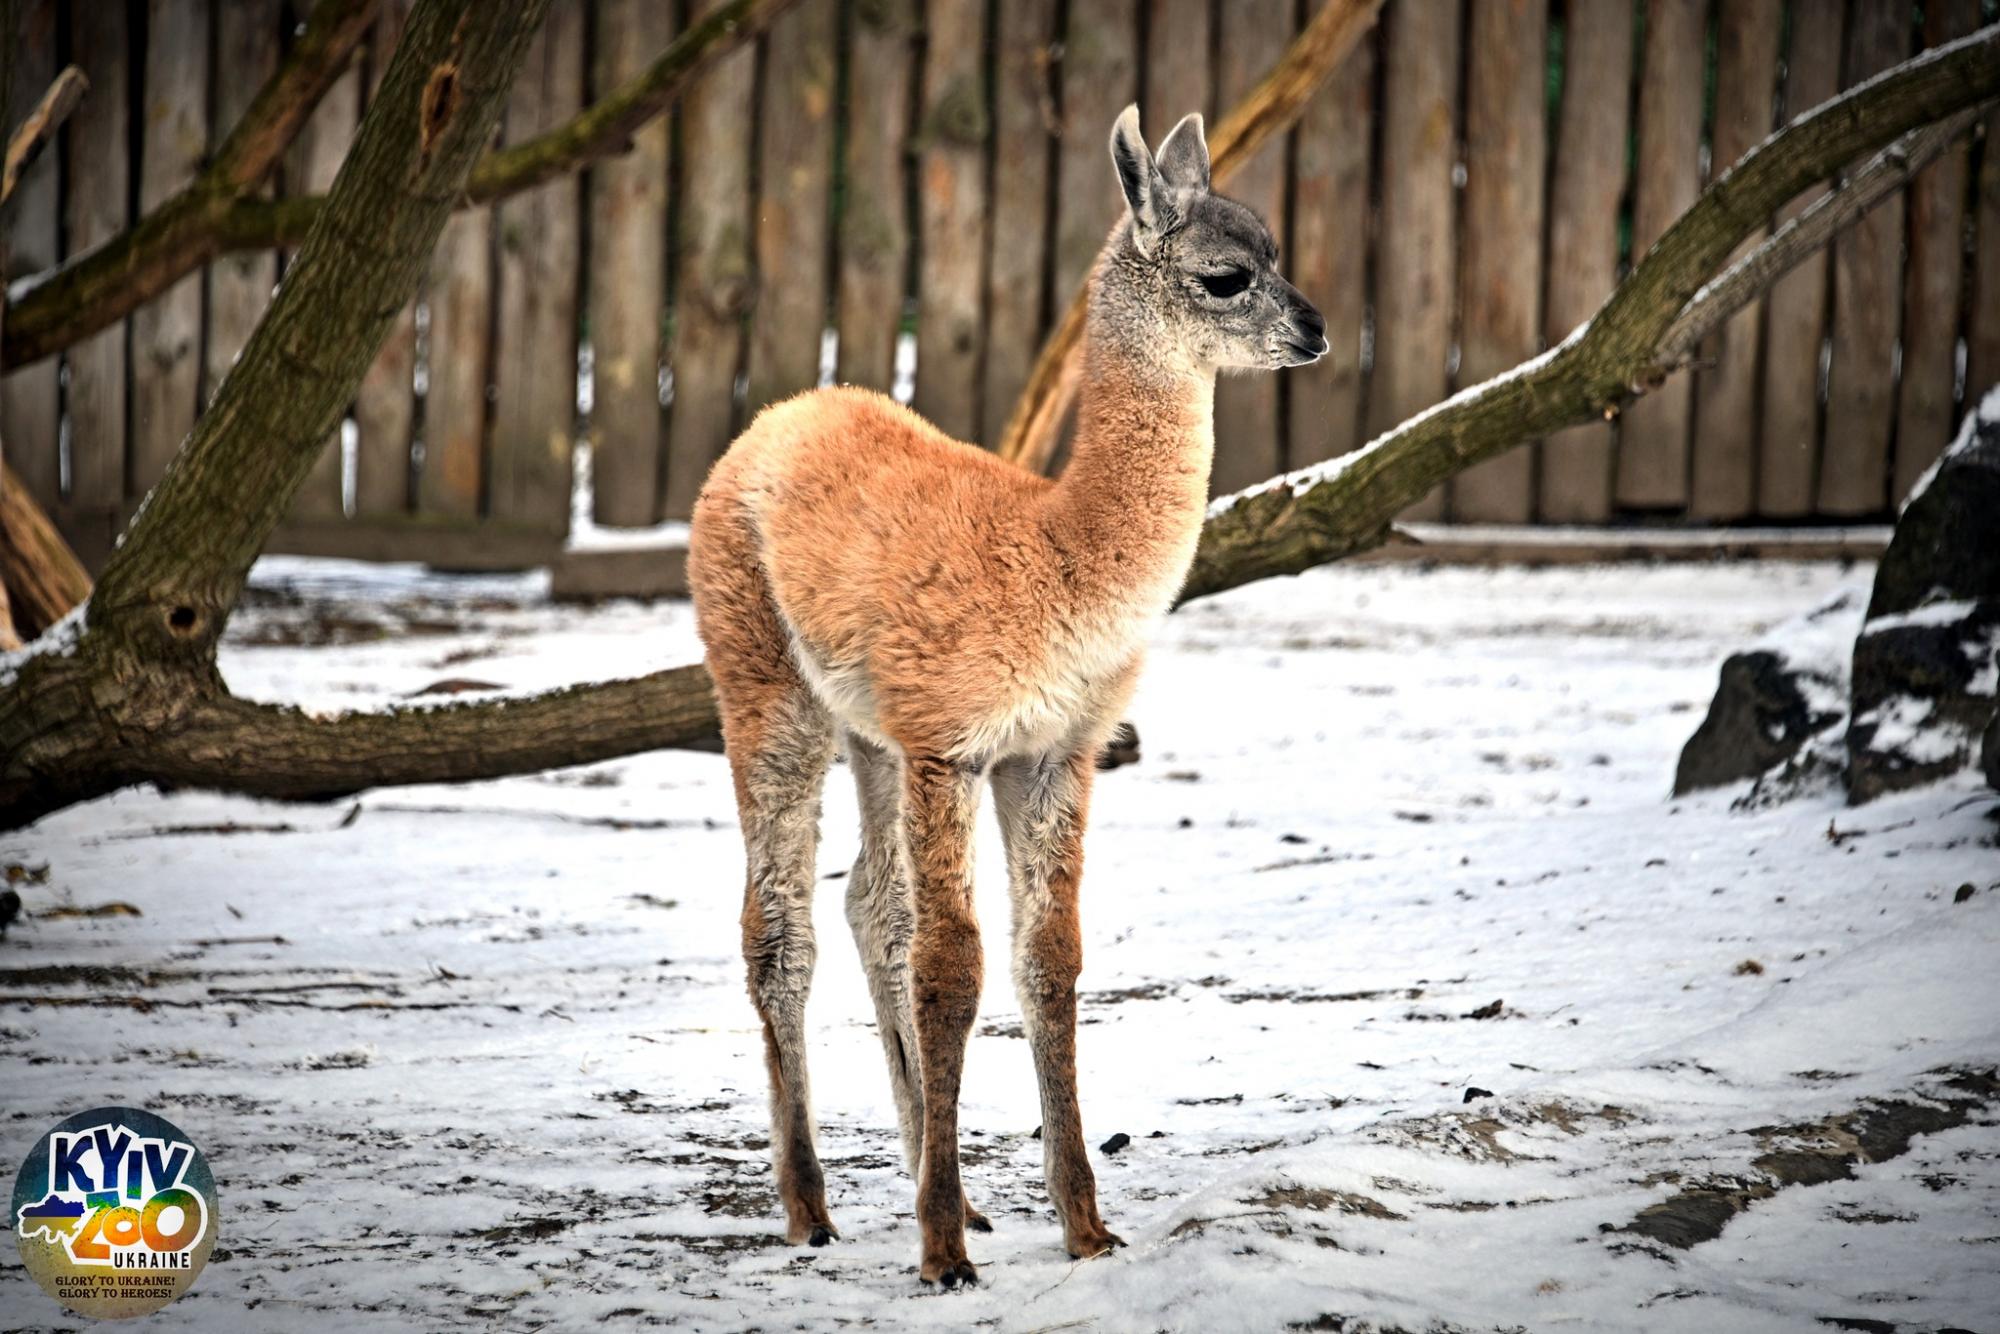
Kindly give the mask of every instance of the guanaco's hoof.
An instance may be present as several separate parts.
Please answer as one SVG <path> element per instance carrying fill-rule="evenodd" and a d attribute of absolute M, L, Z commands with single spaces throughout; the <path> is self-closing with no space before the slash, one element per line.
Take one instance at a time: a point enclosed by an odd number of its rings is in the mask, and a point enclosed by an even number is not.
<path fill-rule="evenodd" d="M 1068 1243 L 1066 1249 L 1073 1258 L 1084 1259 L 1106 1254 L 1127 1244 L 1120 1237 L 1106 1230 L 1078 1237 Z"/>
<path fill-rule="evenodd" d="M 812 1230 L 808 1239 L 808 1244 L 814 1248 L 826 1246 L 833 1239 L 835 1234 L 827 1226 L 815 1226 Z"/>
<path fill-rule="evenodd" d="M 990 1233 L 994 1230 L 991 1221 L 983 1214 L 968 1204 L 965 1211 L 965 1226 L 970 1230 L 985 1233 Z"/>
<path fill-rule="evenodd" d="M 967 1287 L 977 1286 L 978 1274 L 976 1267 L 968 1260 L 960 1260 L 955 1262 L 946 1262 L 934 1278 L 920 1275 L 926 1284 L 936 1282 L 946 1290 L 953 1290 L 962 1284 Z"/>

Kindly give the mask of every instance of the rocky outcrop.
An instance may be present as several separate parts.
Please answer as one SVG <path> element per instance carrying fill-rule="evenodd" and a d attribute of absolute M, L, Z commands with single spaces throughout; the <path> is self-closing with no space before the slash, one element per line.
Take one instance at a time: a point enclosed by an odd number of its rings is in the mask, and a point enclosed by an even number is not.
<path fill-rule="evenodd" d="M 1854 647 L 1847 775 L 1849 800 L 1856 803 L 1949 776 L 1980 759 L 1981 736 L 1993 716 L 2000 677 L 1994 662 L 2000 647 L 2000 402 L 1990 396 L 1967 420 L 1957 439 L 1907 503 L 1877 572 L 1866 621 Z"/>
<path fill-rule="evenodd" d="M 1760 777 L 1804 755 L 1812 739 L 1844 720 L 1850 645 L 1860 620 L 1861 589 L 1849 587 L 1804 616 L 1775 628 L 1762 643 L 1725 660 L 1708 714 L 1683 749 L 1675 776 L 1675 795 Z"/>

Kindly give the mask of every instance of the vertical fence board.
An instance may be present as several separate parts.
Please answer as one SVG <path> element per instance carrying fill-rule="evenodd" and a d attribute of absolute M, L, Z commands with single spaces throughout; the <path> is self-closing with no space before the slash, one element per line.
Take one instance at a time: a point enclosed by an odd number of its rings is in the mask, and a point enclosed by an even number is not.
<path fill-rule="evenodd" d="M 1638 149 L 1632 223 L 1632 252 L 1636 261 L 1693 201 L 1699 190 L 1706 7 L 1702 0 L 1647 0 L 1638 110 Z M 1632 403 L 1622 417 L 1618 455 L 1616 500 L 1625 507 L 1658 510 L 1678 508 L 1687 502 L 1692 390 L 1690 377 L 1680 373 Z"/>
<path fill-rule="evenodd" d="M 1361 443 L 1363 327 L 1367 317 L 1367 257 L 1369 246 L 1371 123 L 1373 115 L 1376 44 L 1373 32 L 1365 35 L 1306 108 L 1296 133 L 1289 266 L 1294 281 L 1327 319 L 1330 352 L 1319 362 L 1285 372 L 1288 382 L 1288 465 L 1294 468 L 1351 451 Z"/>
<path fill-rule="evenodd" d="M 576 423 L 578 289 L 581 251 L 579 182 L 572 173 L 505 200 L 498 206 L 499 284 L 494 356 L 496 399 L 488 462 L 489 510 L 494 517 L 556 531 L 567 530 L 571 507 L 572 469 Z M 504 131 L 509 142 L 524 142 L 570 118 L 581 106 L 583 82 L 583 6 L 553 5 L 509 94 Z"/>
<path fill-rule="evenodd" d="M 1110 230 L 1126 209 L 1106 148 L 1115 118 L 1137 93 L 1137 13 L 1134 0 L 1071 0 L 1061 59 L 1061 134 L 1059 150 L 1053 296 L 1056 311 L 1063 310 L 1084 282 Z"/>
<path fill-rule="evenodd" d="M 1756 410 L 1763 303 L 1751 302 L 1704 344 L 1697 380 L 1690 514 L 1723 522 L 1743 519 L 1754 511 L 1757 457 Z M 1721 174 L 1772 132 L 1781 13 L 1769 0 L 1721 0 L 1717 34 L 1716 97 L 1711 176 Z M 1739 256 L 1758 244 L 1765 236 L 1761 230 L 1739 246 Z"/>
<path fill-rule="evenodd" d="M 848 115 L 839 237 L 836 379 L 888 392 L 893 388 L 896 346 L 904 318 L 910 238 L 906 207 L 906 150 L 915 35 L 919 27 L 918 0 L 885 0 L 878 4 L 850 6 Z"/>
<path fill-rule="evenodd" d="M 1546 153 L 1547 15 L 1545 0 L 1470 0 L 1468 39 L 1471 53 L 1466 90 L 1466 176 L 1460 286 L 1460 384 L 1476 383 L 1504 372 L 1536 353 L 1541 333 L 1542 261 Z M 1470 522 L 1527 522 L 1534 508 L 1534 454 L 1524 445 L 1474 467 L 1453 480 L 1452 518 Z"/>
<path fill-rule="evenodd" d="M 1902 352 L 1891 506 L 1898 505 L 1946 444 L 1954 426 L 1957 337 L 1970 149 L 1962 141 L 1920 172 L 1908 188 L 1909 231 Z M 1927 0 L 1923 35 L 1926 47 L 1935 47 L 1972 31 L 1981 19 L 1978 0 Z"/>
<path fill-rule="evenodd" d="M 1986 392 L 2000 382 L 2000 110 L 1984 117 L 1980 158 L 1975 188 L 1976 245 L 1967 331 L 1966 403 L 1969 408 L 1977 404 Z"/>
<path fill-rule="evenodd" d="M 822 339 L 826 325 L 829 206 L 837 35 L 835 5 L 804 5 L 774 24 L 768 36 L 762 108 L 755 251 L 757 294 L 746 369 L 749 413 L 818 382 Z"/>
<path fill-rule="evenodd" d="M 419 509 L 440 517 L 471 518 L 480 512 L 483 447 L 491 350 L 493 210 L 485 207 L 458 211 L 449 219 L 431 261 L 426 297 L 429 315 L 427 392 L 424 401 L 422 462 L 418 482 Z"/>
<path fill-rule="evenodd" d="M 278 63 L 281 18 L 278 0 L 228 0 L 217 7 L 215 58 L 218 75 L 214 85 L 211 143 L 218 147 L 238 123 L 253 97 Z M 202 402 L 209 402 L 268 306 L 278 275 L 276 254 L 270 251 L 241 251 L 217 258 L 208 268 L 208 314 L 205 338 Z"/>
<path fill-rule="evenodd" d="M 144 58 L 141 165 L 138 206 L 142 214 L 151 212 L 190 180 L 207 156 L 206 106 L 209 69 L 210 6 L 206 0 L 148 0 L 148 45 Z M 132 399 L 131 484 L 134 495 L 143 494 L 157 482 L 193 424 L 199 389 L 202 310 L 201 277 L 192 273 L 132 314 Z"/>
<path fill-rule="evenodd" d="M 1375 353 L 1368 395 L 1368 434 L 1379 433 L 1443 398 L 1449 385 L 1448 361 L 1456 264 L 1453 175 L 1460 38 L 1460 7 L 1455 0 L 1389 8 L 1382 17 L 1384 37 L 1381 148 L 1384 162 L 1377 247 Z M 1433 518 L 1443 514 L 1442 488 L 1409 508 L 1409 518 Z"/>
<path fill-rule="evenodd" d="M 357 428 L 355 510 L 360 515 L 398 514 L 407 511 L 411 498 L 411 452 L 415 419 L 414 371 L 416 359 L 415 303 L 409 303 L 401 310 L 358 389 L 355 407 Z M 369 95 L 371 100 L 383 77 L 413 0 L 384 0 L 371 35 L 369 57 Z"/>
<path fill-rule="evenodd" d="M 128 224 L 128 32 L 122 5 L 80 5 L 72 11 L 72 59 L 90 80 L 90 93 L 78 105 L 66 128 L 68 154 L 65 249 L 72 254 L 117 236 Z M 118 510 L 125 497 L 126 429 L 126 325 L 121 321 L 73 345 L 67 352 L 70 431 L 70 507 L 91 514 L 86 530 L 95 533 L 97 514 Z M 91 565 L 91 554 L 78 552 Z"/>
<path fill-rule="evenodd" d="M 987 309 L 980 440 L 991 447 L 999 438 L 1033 364 L 1043 331 L 1045 270 L 1049 240 L 1047 231 L 1053 129 L 1058 125 L 1052 91 L 1050 54 L 1055 10 L 1053 0 L 1010 0 L 998 6 L 995 67 L 993 191 L 986 277 Z"/>
<path fill-rule="evenodd" d="M 1143 54 L 1144 90 L 1142 125 L 1146 137 L 1155 148 L 1170 129 L 1187 113 L 1201 112 L 1212 121 L 1214 109 L 1210 63 L 1212 7 L 1208 0 L 1146 0 L 1146 46 Z"/>
<path fill-rule="evenodd" d="M 59 358 L 51 356 L 31 365 L 9 369 L 0 384 L 0 449 L 30 497 L 47 510 L 57 505 L 60 487 L 60 407 Z M 60 259 L 59 150 L 50 145 L 22 176 L 0 219 L 6 230 L 7 278 L 51 269 Z M 16 64 L 7 125 L 20 125 L 56 74 L 56 0 L 33 0 L 16 5 Z"/>
<path fill-rule="evenodd" d="M 1569 0 L 1565 13 L 1563 82 L 1549 200 L 1548 277 L 1545 305 L 1545 342 L 1554 346 L 1592 315 L 1615 284 L 1618 264 L 1620 202 L 1626 185 L 1633 22 L 1633 0 Z M 1541 444 L 1540 517 L 1548 523 L 1603 522 L 1610 514 L 1614 459 L 1610 424 L 1587 424 L 1555 432 Z"/>
<path fill-rule="evenodd" d="M 985 0 L 928 0 L 919 167 L 920 270 L 914 407 L 948 434 L 964 440 L 978 432 L 982 319 L 981 270 L 986 241 L 986 150 L 990 134 L 984 71 Z"/>
<path fill-rule="evenodd" d="M 1826 326 L 1830 257 L 1823 251 L 1810 256 L 1774 284 L 1767 296 L 1763 409 L 1760 436 L 1757 492 L 1759 513 L 1770 518 L 1799 518 L 1811 513 L 1820 424 L 1820 369 Z M 1844 23 L 1842 6 L 1832 5 L 1802 22 L 1802 11 L 1794 11 L 1785 65 L 1784 114 L 1789 121 L 1827 100 L 1838 92 Z M 1779 215 L 1780 223 L 1797 215 L 1823 194 L 1825 186 L 1814 186 L 1786 205 Z"/>
<path fill-rule="evenodd" d="M 1834 296 L 1833 354 L 1829 373 L 1826 423 L 1817 507 L 1825 515 L 1866 515 L 1884 509 L 1895 408 L 1895 356 L 1900 327 L 1904 214 L 1902 195 L 1896 193 L 1870 210 L 1833 242 Z M 1911 7 L 1903 0 L 1854 0 L 1844 68 L 1844 86 L 1857 84 L 1908 56 Z"/>
<path fill-rule="evenodd" d="M 287 156 L 285 167 L 286 193 L 293 195 L 328 193 L 350 146 L 359 121 L 361 69 L 352 65 L 330 87 L 303 128 Z M 340 519 L 344 513 L 341 427 L 334 428 L 295 499 L 291 516 L 304 520 Z M 304 22 L 303 14 L 294 14 L 294 22 Z M 286 256 L 287 265 L 296 251 Z"/>
<path fill-rule="evenodd" d="M 1219 493 L 1228 493 L 1265 479 L 1280 471 L 1284 454 L 1279 406 L 1280 381 L 1277 375 L 1263 373 L 1246 376 L 1225 376 L 1215 388 L 1216 446 L 1211 486 Z M 1293 0 L 1243 0 L 1231 5 L 1219 29 L 1216 77 L 1218 102 L 1231 107 L 1250 91 L 1281 55 L 1293 31 L 1297 11 Z M 1262 217 L 1281 248 L 1285 246 L 1285 206 L 1289 135 L 1277 136 L 1237 170 L 1227 192 Z M 1170 126 L 1152 130 L 1156 140 Z"/>
<path fill-rule="evenodd" d="M 742 132 L 753 116 L 756 67 L 754 50 L 740 49 L 691 87 L 681 104 L 682 154 L 688 165 L 680 200 L 681 220 L 672 362 L 674 392 L 670 413 L 666 512 L 669 518 L 687 518 L 709 467 L 730 441 L 734 419 L 735 386 L 743 360 L 744 320 L 754 289 L 750 236 L 750 138 Z M 687 14 L 691 23 L 713 6 L 712 0 Z"/>
<path fill-rule="evenodd" d="M 612 526 L 643 526 L 656 521 L 662 484 L 664 425 L 659 390 L 667 259 L 668 121 L 661 116 L 640 129 L 629 152 L 592 165 L 588 304 L 593 373 L 592 440 L 592 514 L 597 523 Z M 643 69 L 673 36 L 670 7 L 647 0 L 597 0 L 593 61 L 593 98 L 601 98 Z"/>

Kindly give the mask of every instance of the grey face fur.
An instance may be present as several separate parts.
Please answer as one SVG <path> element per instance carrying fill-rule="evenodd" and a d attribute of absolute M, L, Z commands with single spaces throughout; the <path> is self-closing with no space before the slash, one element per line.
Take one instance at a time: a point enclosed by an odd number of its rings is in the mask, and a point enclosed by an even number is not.
<path fill-rule="evenodd" d="M 1199 113 L 1184 117 L 1162 142 L 1156 159 L 1143 141 L 1136 107 L 1125 109 L 1111 135 L 1111 154 L 1129 209 L 1129 245 L 1119 247 L 1116 262 L 1123 296 L 1151 312 L 1163 327 L 1154 330 L 1204 367 L 1271 369 L 1310 363 L 1329 351 L 1324 318 L 1277 270 L 1277 247 L 1264 223 L 1247 207 L 1209 191 L 1209 156 Z"/>

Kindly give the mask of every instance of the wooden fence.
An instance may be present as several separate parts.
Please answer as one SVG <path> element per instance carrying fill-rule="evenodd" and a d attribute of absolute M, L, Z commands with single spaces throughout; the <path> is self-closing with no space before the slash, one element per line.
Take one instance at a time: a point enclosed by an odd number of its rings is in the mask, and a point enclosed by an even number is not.
<path fill-rule="evenodd" d="M 894 389 L 953 434 L 995 439 L 1054 313 L 1083 277 L 1120 205 L 1104 145 L 1114 114 L 1135 99 L 1155 139 L 1185 110 L 1226 110 L 1276 58 L 1318 0 L 809 0 L 717 69 L 619 159 L 451 221 L 418 302 L 403 316 L 277 542 L 280 548 L 477 563 L 545 558 L 569 527 L 577 441 L 590 441 L 594 521 L 628 528 L 686 515 L 708 465 L 760 405 L 829 378 Z M 1712 175 L 1797 110 L 1982 21 L 1979 0 L 1389 0 L 1381 21 L 1287 137 L 1244 168 L 1229 188 L 1273 222 L 1291 276 L 1327 313 L 1334 353 L 1311 369 L 1223 382 L 1217 489 L 1341 453 L 1454 390 L 1523 360 L 1576 326 Z M 1580 427 L 1472 470 L 1423 505 L 1425 515 L 1467 521 L 1590 523 L 1659 518 L 1714 522 L 1882 517 L 1941 448 L 1968 402 L 2000 375 L 2000 155 L 1988 152 L 1994 121 L 1719 333 L 1696 375 L 1678 377 L 1615 422 Z M 18 192 L 9 220 L 15 275 L 39 270 L 115 234 L 186 181 L 285 52 L 304 0 L 25 0 L 14 119 L 64 60 L 90 75 L 91 95 Z M 61 357 L 13 370 L 0 387 L 0 427 L 13 467 L 93 561 L 167 462 L 269 301 L 287 255 L 234 254 Z M 705 0 L 557 0 L 504 114 L 506 140 L 547 128 L 642 67 Z M 387 0 L 376 33 L 285 160 L 277 190 L 322 192 L 332 179 L 398 31 L 408 0 Z"/>

